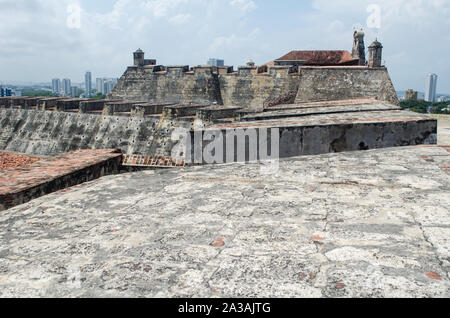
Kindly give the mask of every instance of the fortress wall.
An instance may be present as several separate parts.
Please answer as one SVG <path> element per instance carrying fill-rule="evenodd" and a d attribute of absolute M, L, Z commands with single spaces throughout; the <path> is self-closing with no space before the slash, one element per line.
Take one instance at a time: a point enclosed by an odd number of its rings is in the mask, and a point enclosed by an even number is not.
<path fill-rule="evenodd" d="M 108 97 L 109 99 L 138 100 L 144 102 L 163 102 L 211 104 L 215 103 L 228 106 L 240 106 L 253 111 L 261 111 L 264 106 L 280 100 L 285 103 L 293 102 L 298 88 L 298 73 L 289 73 L 289 67 L 272 67 L 268 73 L 258 74 L 256 68 L 250 70 L 244 67 L 238 73 L 214 73 L 212 67 L 195 67 L 190 72 L 188 66 L 168 66 L 164 68 L 159 66 L 146 68 L 129 67 Z M 232 70 L 227 68 L 227 72 Z M 164 69 L 166 71 L 158 71 Z"/>
<path fill-rule="evenodd" d="M 375 97 L 380 100 L 386 101 L 399 106 L 399 101 L 386 67 L 373 68 L 361 67 L 302 67 L 300 70 L 300 78 L 298 94 L 295 101 L 296 103 L 346 99 L 362 97 Z"/>
<path fill-rule="evenodd" d="M 176 127 L 182 127 L 190 128 L 190 122 L 161 120 L 153 117 L 143 118 L 133 117 L 103 116 L 73 113 L 10 109 L 0 110 L 0 150 L 23 153 L 30 155 L 54 155 L 81 149 L 101 149 L 118 148 L 122 150 L 124 154 L 134 154 L 150 156 L 167 156 L 174 145 L 170 140 L 171 133 Z"/>
<path fill-rule="evenodd" d="M 247 111 L 262 111 L 265 107 L 279 104 L 283 104 L 347 99 L 365 97 L 373 97 L 398 105 L 399 101 L 386 67 L 373 68 L 363 67 L 301 67 L 299 73 L 294 69 L 288 66 L 281 66 L 269 67 L 267 72 L 259 73 L 259 69 L 255 67 L 240 67 L 238 72 L 231 73 L 231 68 L 225 72 L 213 72 L 214 67 L 195 67 L 190 72 L 188 66 L 152 66 L 143 68 L 129 67 L 109 96 L 108 99 L 136 100 L 144 102 L 166 102 L 208 104 L 216 103 L 220 105 L 242 107 Z"/>
<path fill-rule="evenodd" d="M 221 105 L 222 101 L 219 92 L 217 75 L 212 73 L 212 67 L 204 68 L 194 68 L 194 72 L 188 72 L 186 66 L 178 67 L 166 67 L 166 71 L 154 72 L 155 68 L 134 68 L 130 67 L 121 78 L 116 86 L 108 96 L 109 99 L 123 99 L 136 100 L 144 102 L 162 102 L 186 103 L 190 102 L 199 103 L 211 103 L 216 102 Z"/>
<path fill-rule="evenodd" d="M 276 104 L 278 99 L 282 103 L 293 102 L 293 97 L 291 101 L 289 96 L 295 97 L 298 87 L 298 74 L 289 74 L 285 69 L 273 69 L 267 74 L 259 74 L 255 75 L 251 74 L 246 75 L 242 74 L 230 74 L 219 76 L 221 94 L 224 106 L 238 106 L 243 107 L 249 111 L 262 111 L 264 107 L 275 102 Z"/>

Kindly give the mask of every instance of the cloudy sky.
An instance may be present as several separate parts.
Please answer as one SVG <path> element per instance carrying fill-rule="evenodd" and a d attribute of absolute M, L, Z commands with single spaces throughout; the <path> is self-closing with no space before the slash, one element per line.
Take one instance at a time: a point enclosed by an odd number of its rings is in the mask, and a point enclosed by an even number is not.
<path fill-rule="evenodd" d="M 384 57 L 397 90 L 403 90 L 409 88 L 424 91 L 426 74 L 433 72 L 439 75 L 438 92 L 450 94 L 450 0 L 392 0 L 386 1 L 368 0 L 314 0 L 310 1 L 288 0 L 79 0 L 0 0 L 0 80 L 4 82 L 47 82 L 54 78 L 70 78 L 75 82 L 81 82 L 86 70 L 92 71 L 94 77 L 120 77 L 127 66 L 132 64 L 132 52 L 141 47 L 146 53 L 146 58 L 156 58 L 159 64 L 170 65 L 192 65 L 205 64 L 209 57 L 224 58 L 227 65 L 243 65 L 250 58 L 259 64 L 278 58 L 291 50 L 326 49 L 342 49 L 351 50 L 353 28 L 363 26 L 366 32 L 366 46 L 377 37 L 384 45 Z"/>

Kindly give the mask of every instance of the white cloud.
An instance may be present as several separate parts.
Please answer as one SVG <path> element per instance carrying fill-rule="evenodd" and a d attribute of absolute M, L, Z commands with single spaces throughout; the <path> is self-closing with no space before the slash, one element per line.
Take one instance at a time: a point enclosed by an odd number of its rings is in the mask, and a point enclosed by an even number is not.
<path fill-rule="evenodd" d="M 250 0 L 231 0 L 230 3 L 230 5 L 238 8 L 243 12 L 241 13 L 246 13 L 251 11 L 255 9 L 257 7 L 254 1 Z"/>
<path fill-rule="evenodd" d="M 155 17 L 166 17 L 170 11 L 174 10 L 176 8 L 181 4 L 184 4 L 188 2 L 187 0 L 146 0 L 148 1 L 144 1 L 144 5 L 143 5 L 147 10 L 152 12 Z"/>
<path fill-rule="evenodd" d="M 189 22 L 192 16 L 189 14 L 179 14 L 174 16 L 169 19 L 169 22 L 174 25 L 181 25 L 186 23 Z"/>

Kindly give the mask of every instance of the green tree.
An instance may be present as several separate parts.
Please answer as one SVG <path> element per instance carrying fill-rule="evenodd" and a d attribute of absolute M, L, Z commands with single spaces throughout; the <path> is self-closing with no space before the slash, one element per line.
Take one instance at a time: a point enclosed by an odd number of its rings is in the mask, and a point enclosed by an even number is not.
<path fill-rule="evenodd" d="M 52 92 L 43 90 L 23 90 L 22 92 L 22 96 L 33 97 L 41 96 L 46 97 L 51 97 L 53 96 Z"/>
<path fill-rule="evenodd" d="M 426 113 L 428 112 L 428 108 L 431 107 L 431 113 L 436 114 L 447 114 L 450 112 L 446 109 L 450 106 L 450 102 L 428 102 L 420 100 L 404 100 L 406 101 L 401 101 L 400 104 L 403 109 L 409 109 L 412 111 L 420 113 Z"/>
<path fill-rule="evenodd" d="M 96 99 L 105 99 L 106 97 L 107 96 L 100 93 L 95 94 L 97 95 L 91 97 L 91 98 Z"/>

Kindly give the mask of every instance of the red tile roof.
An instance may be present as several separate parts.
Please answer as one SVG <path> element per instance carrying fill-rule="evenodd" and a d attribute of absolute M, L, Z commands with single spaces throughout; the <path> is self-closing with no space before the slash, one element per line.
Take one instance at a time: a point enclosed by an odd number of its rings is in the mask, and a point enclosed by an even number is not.
<path fill-rule="evenodd" d="M 313 51 L 293 51 L 276 60 L 304 60 L 306 65 L 330 66 L 335 65 L 358 65 L 359 60 L 352 57 L 352 55 L 350 52 L 343 50 L 315 50 Z M 271 62 L 267 65 L 274 64 L 274 62 Z"/>

